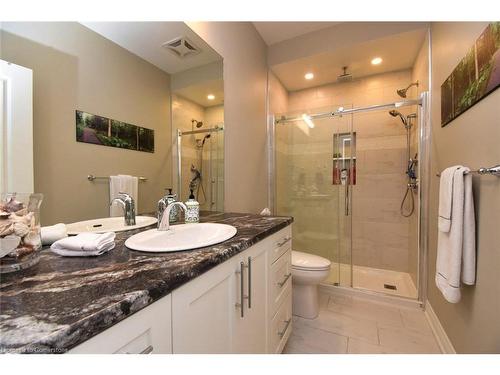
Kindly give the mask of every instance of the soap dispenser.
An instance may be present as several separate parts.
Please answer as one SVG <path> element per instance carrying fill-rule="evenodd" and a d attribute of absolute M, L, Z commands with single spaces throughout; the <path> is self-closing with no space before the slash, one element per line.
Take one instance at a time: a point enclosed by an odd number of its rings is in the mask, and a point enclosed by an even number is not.
<path fill-rule="evenodd" d="M 188 223 L 198 223 L 199 221 L 199 202 L 196 201 L 193 192 L 192 188 L 190 191 L 189 199 L 185 202 L 187 209 L 185 213 L 185 222 Z"/>
<path fill-rule="evenodd" d="M 177 201 L 177 195 L 173 193 L 172 192 L 172 188 L 169 188 L 164 190 L 168 190 L 168 193 L 158 201 L 158 210 L 157 214 L 158 224 L 161 222 L 161 219 L 164 211 L 167 207 L 170 204 Z M 179 212 L 177 206 L 174 206 L 170 212 L 169 218 L 169 222 L 172 223 L 178 221 Z"/>

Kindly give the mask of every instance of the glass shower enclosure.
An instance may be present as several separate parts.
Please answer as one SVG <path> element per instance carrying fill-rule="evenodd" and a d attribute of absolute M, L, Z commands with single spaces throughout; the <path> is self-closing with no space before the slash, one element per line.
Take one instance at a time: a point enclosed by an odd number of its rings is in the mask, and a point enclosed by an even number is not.
<path fill-rule="evenodd" d="M 222 212 L 224 200 L 224 128 L 223 123 L 218 123 L 209 128 L 203 128 L 195 130 L 184 131 L 177 129 L 177 189 L 178 195 L 182 201 L 186 201 L 192 190 L 196 199 L 200 204 L 200 209 L 206 211 Z"/>
<path fill-rule="evenodd" d="M 326 282 L 338 286 L 352 286 L 351 252 L 352 244 L 351 185 L 355 183 L 355 134 L 352 129 L 352 115 L 314 119 L 307 114 L 298 114 L 290 113 L 285 115 L 278 115 L 275 127 L 275 210 L 277 215 L 294 216 L 293 238 L 294 250 L 319 255 L 328 259 L 332 262 L 331 272 Z M 283 120 L 297 118 L 297 121 Z"/>
<path fill-rule="evenodd" d="M 318 255 L 330 260 L 332 265 L 329 277 L 324 283 L 331 286 L 353 288 L 361 291 L 417 301 L 422 272 L 420 239 L 421 189 L 414 190 L 416 207 L 413 217 L 406 217 L 400 214 L 400 202 L 406 188 L 406 148 L 404 127 L 392 119 L 388 112 L 392 108 L 397 108 L 406 116 L 418 113 L 418 121 L 412 130 L 414 139 L 412 155 L 420 151 L 423 159 L 427 153 L 422 141 L 425 135 L 422 120 L 426 115 L 426 109 L 422 109 L 421 100 L 401 102 L 354 109 L 349 105 L 334 106 L 312 110 L 305 113 L 286 113 L 272 116 L 269 129 L 270 165 L 270 204 L 276 215 L 294 216 L 293 237 L 294 250 Z"/>

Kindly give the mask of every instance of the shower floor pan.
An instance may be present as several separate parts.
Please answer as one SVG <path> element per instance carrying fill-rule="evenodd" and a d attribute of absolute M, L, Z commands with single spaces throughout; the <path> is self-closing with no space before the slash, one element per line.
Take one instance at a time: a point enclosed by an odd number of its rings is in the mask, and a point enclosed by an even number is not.
<path fill-rule="evenodd" d="M 408 273 L 382 269 L 353 265 L 353 287 L 359 289 L 380 292 L 392 295 L 401 296 L 409 298 L 417 298 L 417 291 L 412 279 Z M 340 264 L 332 263 L 332 267 L 330 274 L 325 283 L 336 285 L 340 279 L 342 285 L 349 282 L 350 276 L 350 265 L 346 264 Z"/>

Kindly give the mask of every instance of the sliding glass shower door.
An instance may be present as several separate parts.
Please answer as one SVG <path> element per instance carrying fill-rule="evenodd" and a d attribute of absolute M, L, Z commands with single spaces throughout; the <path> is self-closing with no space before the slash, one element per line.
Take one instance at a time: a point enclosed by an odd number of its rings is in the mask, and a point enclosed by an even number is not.
<path fill-rule="evenodd" d="M 295 118 L 295 121 L 275 121 L 275 210 L 278 215 L 294 216 L 293 242 L 295 250 L 317 255 L 327 258 L 332 262 L 331 272 L 326 282 L 330 284 L 342 286 L 352 286 L 351 247 L 352 238 L 351 234 L 352 186 L 355 182 L 355 135 L 352 130 L 352 115 L 311 120 L 307 114 L 287 114 L 276 118 Z"/>

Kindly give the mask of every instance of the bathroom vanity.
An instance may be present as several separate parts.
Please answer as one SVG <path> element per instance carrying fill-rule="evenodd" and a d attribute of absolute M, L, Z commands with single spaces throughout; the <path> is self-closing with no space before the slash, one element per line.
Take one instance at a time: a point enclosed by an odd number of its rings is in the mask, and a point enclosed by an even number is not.
<path fill-rule="evenodd" d="M 2 278 L 0 286 L 1 309 L 0 326 L 0 352 L 83 353 L 274 353 L 281 352 L 291 332 L 291 218 L 225 213 L 202 217 L 202 221 L 229 224 L 237 227 L 237 235 L 222 243 L 209 247 L 181 252 L 156 254 L 133 251 L 124 246 L 125 239 L 150 227 L 117 234 L 116 248 L 107 254 L 94 258 L 61 258 L 47 250 L 42 250 L 42 258 L 37 266 L 20 274 L 12 274 Z"/>

